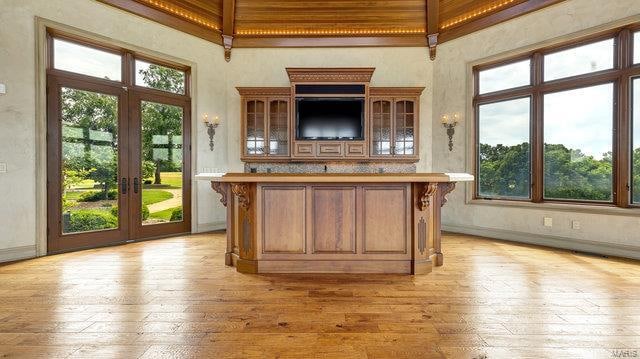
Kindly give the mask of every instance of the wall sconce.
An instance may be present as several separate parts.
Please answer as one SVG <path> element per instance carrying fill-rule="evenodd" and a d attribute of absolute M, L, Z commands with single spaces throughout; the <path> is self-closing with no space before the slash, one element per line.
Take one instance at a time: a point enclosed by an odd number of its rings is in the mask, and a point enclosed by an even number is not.
<path fill-rule="evenodd" d="M 219 126 L 220 122 L 220 121 L 217 115 L 213 120 L 214 121 L 210 121 L 207 113 L 206 112 L 203 116 L 203 121 L 205 125 L 207 128 L 207 133 L 209 137 L 210 142 L 209 143 L 210 150 L 213 151 L 214 149 L 214 141 L 215 131 L 218 126 Z"/>
<path fill-rule="evenodd" d="M 457 112 L 452 115 L 444 114 L 441 119 L 441 121 L 446 131 L 449 141 L 448 143 L 449 151 L 452 151 L 453 147 L 453 142 L 452 140 L 455 133 L 455 127 L 460 120 L 460 116 Z"/>

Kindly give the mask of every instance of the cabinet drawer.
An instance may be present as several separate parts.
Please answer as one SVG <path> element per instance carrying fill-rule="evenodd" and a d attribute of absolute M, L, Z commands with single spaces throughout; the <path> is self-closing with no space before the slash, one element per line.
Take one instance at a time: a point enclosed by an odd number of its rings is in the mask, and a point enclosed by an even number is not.
<path fill-rule="evenodd" d="M 315 143 L 295 143 L 294 150 L 294 155 L 300 157 L 313 157 L 315 153 Z"/>
<path fill-rule="evenodd" d="M 364 144 L 358 143 L 347 143 L 346 146 L 346 156 L 349 157 L 361 157 L 365 156 L 365 148 Z"/>
<path fill-rule="evenodd" d="M 318 145 L 318 150 L 317 155 L 323 157 L 333 157 L 342 156 L 343 152 L 342 144 L 340 143 L 322 143 Z"/>

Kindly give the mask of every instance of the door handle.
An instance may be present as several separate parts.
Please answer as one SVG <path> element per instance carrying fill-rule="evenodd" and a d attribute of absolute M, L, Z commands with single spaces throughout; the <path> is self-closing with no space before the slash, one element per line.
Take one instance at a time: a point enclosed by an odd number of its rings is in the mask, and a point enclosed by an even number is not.
<path fill-rule="evenodd" d="M 123 177 L 121 180 L 121 194 L 126 194 L 127 192 L 128 186 L 128 182 L 126 177 Z"/>
<path fill-rule="evenodd" d="M 136 176 L 133 180 L 134 193 L 136 193 L 137 194 L 139 190 L 139 181 L 137 177 Z"/>

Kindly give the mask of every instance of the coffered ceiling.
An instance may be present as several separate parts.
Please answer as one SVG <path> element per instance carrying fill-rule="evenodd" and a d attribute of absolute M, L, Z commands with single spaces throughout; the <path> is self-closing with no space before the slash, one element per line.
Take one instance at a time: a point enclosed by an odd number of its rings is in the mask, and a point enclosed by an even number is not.
<path fill-rule="evenodd" d="M 108 4 L 225 46 L 228 58 L 232 47 L 311 47 L 334 46 L 430 46 L 432 59 L 438 44 L 559 2 L 564 0 L 315 0 L 311 1 L 289 0 L 98 0 Z"/>

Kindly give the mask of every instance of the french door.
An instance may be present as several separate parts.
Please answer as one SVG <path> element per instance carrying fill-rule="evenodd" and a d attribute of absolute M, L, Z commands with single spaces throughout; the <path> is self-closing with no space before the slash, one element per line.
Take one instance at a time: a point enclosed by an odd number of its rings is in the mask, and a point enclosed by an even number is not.
<path fill-rule="evenodd" d="M 191 227 L 190 182 L 190 99 L 151 89 L 124 86 L 99 79 L 88 79 L 77 75 L 56 73 L 47 75 L 48 124 L 47 128 L 48 174 L 48 252 L 53 253 L 120 243 L 129 241 L 189 232 Z"/>

